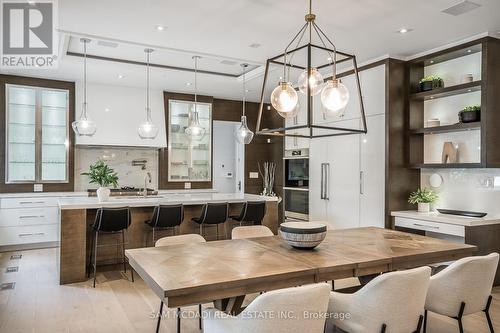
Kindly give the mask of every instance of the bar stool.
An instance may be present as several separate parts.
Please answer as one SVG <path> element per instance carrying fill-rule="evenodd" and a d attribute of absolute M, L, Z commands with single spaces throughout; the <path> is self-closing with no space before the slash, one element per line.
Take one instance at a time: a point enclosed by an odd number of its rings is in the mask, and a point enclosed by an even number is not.
<path fill-rule="evenodd" d="M 204 204 L 202 210 L 201 214 L 199 218 L 192 218 L 191 220 L 196 223 L 200 225 L 200 235 L 204 236 L 203 235 L 204 227 L 206 225 L 216 225 L 216 240 L 218 240 L 218 225 L 225 223 L 228 217 L 228 202 L 224 203 L 210 203 Z"/>
<path fill-rule="evenodd" d="M 93 266 L 93 286 L 95 289 L 96 279 L 98 247 L 104 247 L 115 246 L 122 245 L 122 257 L 125 274 L 127 270 L 126 268 L 125 245 L 129 243 L 125 243 L 125 232 L 131 224 L 131 216 L 129 207 L 123 207 L 119 208 L 98 208 L 94 223 L 91 227 L 94 232 L 89 259 L 88 276 L 90 278 L 90 267 Z M 121 234 L 122 242 L 115 244 L 108 244 L 98 245 L 98 238 L 99 234 Z M 131 270 L 131 280 L 134 282 L 133 270 Z M 94 256 L 93 263 L 92 262 L 92 256 Z"/>
<path fill-rule="evenodd" d="M 159 205 L 154 208 L 153 214 L 150 220 L 145 221 L 145 223 L 152 228 L 152 236 L 153 244 L 155 244 L 155 230 L 173 230 L 174 237 L 176 235 L 175 228 L 178 226 L 180 226 L 184 218 L 184 213 L 183 204 L 177 205 Z M 147 246 L 147 240 L 146 243 Z"/>
<path fill-rule="evenodd" d="M 203 243 L 207 241 L 201 236 L 196 234 L 184 234 L 186 235 L 171 236 L 163 237 L 156 241 L 155 247 L 168 246 L 183 244 L 196 243 Z M 163 300 L 161 300 L 158 318 L 156 332 L 158 333 L 162 316 L 163 307 L 164 305 Z M 180 333 L 181 328 L 180 321 L 181 320 L 180 313 L 181 309 L 177 307 L 177 332 Z M 199 325 L 200 331 L 202 328 L 202 305 L 200 304 L 198 305 L 199 317 Z"/>
<path fill-rule="evenodd" d="M 244 203 L 239 215 L 235 215 L 231 216 L 231 219 L 238 222 L 241 227 L 243 222 L 248 222 L 254 225 L 261 225 L 264 217 L 266 213 L 266 201 L 250 201 Z"/>

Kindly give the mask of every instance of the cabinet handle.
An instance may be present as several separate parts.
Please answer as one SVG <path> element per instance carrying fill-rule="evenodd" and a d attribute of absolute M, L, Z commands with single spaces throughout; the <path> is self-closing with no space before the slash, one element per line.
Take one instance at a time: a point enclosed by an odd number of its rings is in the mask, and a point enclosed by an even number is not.
<path fill-rule="evenodd" d="M 364 172 L 362 171 L 360 171 L 360 194 L 363 195 L 364 193 Z"/>
<path fill-rule="evenodd" d="M 324 163 L 322 163 L 321 166 L 321 174 L 320 195 L 320 199 L 325 199 L 324 192 Z"/>
<path fill-rule="evenodd" d="M 26 233 L 18 234 L 19 237 L 37 236 L 42 236 L 46 234 L 44 232 L 40 232 L 38 233 Z"/>
<path fill-rule="evenodd" d="M 40 215 L 27 215 L 23 216 L 19 216 L 19 219 L 23 219 L 38 218 L 43 218 L 46 216 Z"/>
<path fill-rule="evenodd" d="M 425 227 L 435 229 L 439 229 L 439 226 L 432 226 L 426 225 L 415 223 L 413 223 L 414 226 Z"/>
<path fill-rule="evenodd" d="M 22 204 L 43 204 L 46 202 L 42 201 L 23 201 L 18 203 Z"/>

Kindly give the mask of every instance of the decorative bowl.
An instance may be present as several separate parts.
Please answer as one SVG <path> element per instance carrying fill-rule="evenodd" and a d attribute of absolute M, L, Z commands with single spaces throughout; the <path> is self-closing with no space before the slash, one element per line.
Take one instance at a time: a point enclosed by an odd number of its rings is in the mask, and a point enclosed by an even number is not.
<path fill-rule="evenodd" d="M 289 245 L 295 248 L 302 249 L 312 249 L 319 245 L 325 238 L 327 233 L 327 229 L 326 225 L 320 223 L 308 222 L 285 222 L 280 225 L 279 234 Z"/>

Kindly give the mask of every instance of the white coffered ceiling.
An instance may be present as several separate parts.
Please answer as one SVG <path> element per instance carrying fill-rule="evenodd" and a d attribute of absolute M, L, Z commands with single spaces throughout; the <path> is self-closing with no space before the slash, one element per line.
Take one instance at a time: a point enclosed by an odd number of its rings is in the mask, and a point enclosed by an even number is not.
<path fill-rule="evenodd" d="M 252 69 L 262 65 L 267 58 L 282 53 L 283 49 L 302 25 L 309 1 L 303 0 L 141 0 L 59 0 L 59 29 L 62 41 L 69 52 L 81 53 L 78 36 L 89 36 L 93 41 L 89 48 L 89 54 L 135 61 L 144 61 L 143 49 L 148 46 L 157 50 L 151 57 L 151 63 L 191 68 L 193 55 L 201 54 L 200 69 L 222 72 L 234 75 L 241 74 L 240 64 L 247 61 Z M 493 36 L 500 37 L 500 0 L 473 0 L 482 6 L 458 17 L 443 13 L 444 9 L 457 4 L 458 0 L 351 0 L 347 1 L 331 0 L 315 0 L 312 9 L 317 15 L 317 22 L 327 34 L 331 36 L 339 49 L 356 54 L 360 63 L 387 55 L 403 58 L 480 34 L 488 33 Z M 88 65 L 90 82 L 143 87 L 145 80 L 144 66 L 91 59 Z M 236 77 L 202 74 L 199 78 L 200 93 L 222 98 L 241 99 L 241 83 Z M 183 92 L 193 92 L 193 74 L 186 71 L 158 68 L 152 68 L 152 88 Z M 82 80 L 82 62 L 80 57 L 63 55 L 58 70 L 30 70 L 11 73 L 70 80 Z M 248 84 L 250 101 L 259 101 L 262 75 L 254 75 Z M 99 41 L 115 43 L 113 47 L 98 45 Z M 398 34 L 401 28 L 413 29 L 408 34 Z M 277 70 L 271 80 L 276 80 L 280 75 Z M 159 25 L 166 27 L 162 32 L 155 29 Z M 260 47 L 249 47 L 258 43 Z"/>

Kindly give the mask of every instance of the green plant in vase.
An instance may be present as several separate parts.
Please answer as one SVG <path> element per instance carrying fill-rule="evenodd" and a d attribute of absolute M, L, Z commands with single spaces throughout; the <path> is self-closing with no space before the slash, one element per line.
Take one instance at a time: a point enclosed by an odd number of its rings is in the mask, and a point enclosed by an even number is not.
<path fill-rule="evenodd" d="M 418 189 L 410 194 L 408 201 L 411 204 L 418 204 L 418 212 L 430 212 L 430 205 L 438 200 L 438 194 L 432 190 L 427 188 Z"/>
<path fill-rule="evenodd" d="M 419 82 L 420 91 L 422 92 L 444 87 L 444 83 L 443 79 L 438 76 L 433 75 L 429 75 L 421 79 Z"/>
<path fill-rule="evenodd" d="M 89 177 L 89 183 L 99 185 L 99 188 L 97 190 L 97 195 L 100 201 L 107 201 L 110 195 L 110 191 L 109 186 L 113 186 L 115 189 L 118 185 L 118 181 L 119 179 L 116 172 L 111 168 L 110 168 L 104 161 L 100 160 L 89 166 L 89 171 L 81 173 L 81 175 Z"/>
<path fill-rule="evenodd" d="M 467 106 L 462 110 L 458 113 L 459 120 L 461 123 L 465 123 L 476 122 L 480 121 L 481 106 L 479 105 L 470 105 L 468 106 Z"/>

